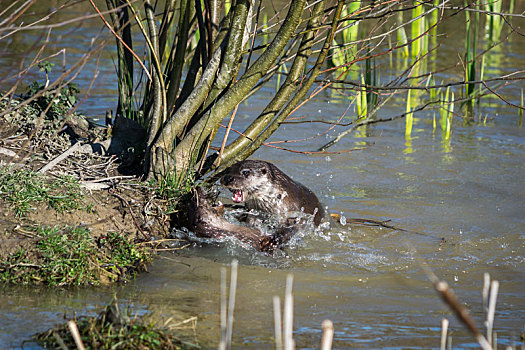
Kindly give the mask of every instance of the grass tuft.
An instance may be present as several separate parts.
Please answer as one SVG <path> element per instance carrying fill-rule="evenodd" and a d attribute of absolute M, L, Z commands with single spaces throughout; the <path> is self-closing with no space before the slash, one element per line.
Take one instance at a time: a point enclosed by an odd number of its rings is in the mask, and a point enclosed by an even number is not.
<path fill-rule="evenodd" d="M 58 227 L 39 227 L 32 233 L 35 238 L 25 246 L 5 256 L 0 256 L 0 282 L 15 284 L 42 284 L 50 286 L 77 286 L 106 284 L 110 282 L 126 280 L 145 268 L 147 262 L 151 260 L 150 254 L 143 248 L 139 248 L 120 234 L 112 232 L 103 237 L 93 238 L 88 229 L 83 227 Z"/>
<path fill-rule="evenodd" d="M 124 309 L 114 301 L 96 317 L 81 317 L 35 336 L 37 342 L 47 348 L 77 348 L 77 344 L 70 331 L 70 324 L 75 323 L 78 329 L 81 341 L 86 349 L 190 349 L 199 348 L 198 346 L 184 342 L 176 338 L 170 330 L 158 327 L 153 323 L 146 323 L 139 317 L 129 317 L 130 309 Z"/>
<path fill-rule="evenodd" d="M 12 167 L 4 167 L 0 169 L 0 197 L 10 203 L 15 213 L 16 217 L 24 217 L 30 210 L 34 209 L 33 204 L 37 202 L 43 202 L 60 213 L 87 207 L 83 202 L 84 197 L 80 188 L 79 182 L 75 178 L 68 176 L 61 176 L 52 180 L 42 175 L 27 169 L 19 169 Z M 88 206 L 87 210 L 93 209 Z"/>

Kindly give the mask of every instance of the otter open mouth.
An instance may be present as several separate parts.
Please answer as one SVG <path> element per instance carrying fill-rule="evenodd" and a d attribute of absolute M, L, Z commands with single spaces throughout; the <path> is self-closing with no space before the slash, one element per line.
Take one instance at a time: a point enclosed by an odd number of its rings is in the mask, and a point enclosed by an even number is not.
<path fill-rule="evenodd" d="M 245 201 L 245 194 L 243 190 L 239 189 L 231 189 L 232 193 L 233 193 L 232 198 L 233 201 L 237 203 L 240 203 Z"/>

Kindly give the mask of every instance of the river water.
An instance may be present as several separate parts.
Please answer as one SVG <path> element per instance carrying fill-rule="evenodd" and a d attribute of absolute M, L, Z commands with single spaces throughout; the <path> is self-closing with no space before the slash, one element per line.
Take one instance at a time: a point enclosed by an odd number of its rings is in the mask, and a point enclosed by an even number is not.
<path fill-rule="evenodd" d="M 183 329 L 183 334 L 213 348 L 219 341 L 220 271 L 234 259 L 240 260 L 233 338 L 234 348 L 273 348 L 272 296 L 277 295 L 283 298 L 287 274 L 294 275 L 294 332 L 297 348 L 307 349 L 319 347 L 322 320 L 331 319 L 335 327 L 334 348 L 439 348 L 441 318 L 451 320 L 452 342 L 457 349 L 475 347 L 476 343 L 440 300 L 422 267 L 426 265 L 438 276 L 447 281 L 482 329 L 485 315 L 481 299 L 484 272 L 500 282 L 494 327 L 501 345 L 524 347 L 520 339 L 525 323 L 525 131 L 519 124 L 518 110 L 493 97 L 484 99 L 475 107 L 476 121 L 468 124 L 461 119 L 463 114 L 458 102 L 450 140 L 444 140 L 439 127 L 434 131 L 432 125 L 432 111 L 417 113 L 411 138 L 405 137 L 405 119 L 371 125 L 344 138 L 328 151 L 334 152 L 360 148 L 364 149 L 336 154 L 305 155 L 263 146 L 252 158 L 271 161 L 293 178 L 311 188 L 330 212 L 353 218 L 391 220 L 389 224 L 407 231 L 332 222 L 329 228 L 308 235 L 297 241 L 278 257 L 269 257 L 237 247 L 193 247 L 160 255 L 147 272 L 126 285 L 108 288 L 61 290 L 1 287 L 0 348 L 18 347 L 35 332 L 45 330 L 62 321 L 64 314 L 93 315 L 115 295 L 120 301 L 138 311 L 180 321 L 196 316 L 198 320 L 195 330 Z M 329 126 L 320 123 L 284 124 L 270 141 L 301 139 L 321 134 L 310 141 L 284 144 L 286 148 L 303 151 L 314 151 L 346 128 L 340 127 L 325 133 Z M 104 53 L 97 69 L 101 72 L 91 95 L 79 109 L 88 115 L 101 116 L 107 108 L 115 108 L 115 88 L 111 53 Z M 525 60 L 524 37 L 512 36 L 495 53 L 486 74 L 495 76 L 523 69 Z M 335 121 L 344 111 L 351 100 L 327 90 L 294 115 L 309 120 Z M 78 29 L 61 28 L 53 32 L 52 48 L 66 47 L 71 61 L 83 52 L 80 44 L 101 31 L 101 24 L 95 20 Z M 2 47 L 1 76 L 5 76 L 19 60 L 23 49 L 37 37 L 33 34 L 12 37 L 12 42 Z M 270 85 L 239 108 L 236 127 L 240 129 L 264 107 L 274 90 Z M 448 40 L 434 59 L 437 64 L 454 64 L 463 51 L 463 40 Z M 377 118 L 388 118 L 404 112 L 406 95 L 395 97 L 378 112 Z M 512 103 L 519 104 L 522 81 L 498 91 Z M 82 90 L 88 88 L 96 63 L 90 62 L 77 80 Z M 464 17 L 446 23 L 441 30 L 445 33 L 462 24 Z M 438 79 L 462 80 L 460 72 L 443 74 Z M 387 77 L 391 69 L 386 59 L 382 68 Z M 86 13 L 90 7 L 84 6 L 70 10 Z M 517 17 L 514 24 L 523 26 L 525 22 Z"/>

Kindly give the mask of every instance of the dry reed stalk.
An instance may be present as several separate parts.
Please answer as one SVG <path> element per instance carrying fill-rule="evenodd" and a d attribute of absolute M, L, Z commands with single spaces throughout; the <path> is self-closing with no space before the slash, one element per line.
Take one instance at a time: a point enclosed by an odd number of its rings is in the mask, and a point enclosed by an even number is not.
<path fill-rule="evenodd" d="M 283 330 L 284 346 L 284 350 L 293 350 L 295 347 L 293 336 L 293 297 L 292 293 L 293 279 L 293 275 L 289 274 L 287 277 L 286 284 L 284 304 L 284 322 Z"/>
<path fill-rule="evenodd" d="M 225 350 L 226 346 L 226 328 L 227 316 L 226 285 L 226 268 L 222 267 L 221 270 L 221 282 L 220 305 L 220 333 L 221 337 L 218 348 L 220 350 Z"/>
<path fill-rule="evenodd" d="M 443 318 L 442 321 L 442 326 L 441 341 L 441 345 L 440 349 L 443 350 L 447 349 L 446 348 L 447 340 L 447 335 L 449 323 L 449 320 L 445 318 Z"/>
<path fill-rule="evenodd" d="M 321 341 L 321 350 L 331 350 L 332 348 L 332 344 L 334 332 L 334 329 L 332 321 L 328 320 L 324 320 L 322 323 L 323 335 Z"/>
<path fill-rule="evenodd" d="M 497 297 L 499 286 L 499 282 L 494 280 L 491 283 L 487 317 L 487 339 L 490 345 L 491 343 L 495 347 L 496 341 L 494 336 L 494 342 L 492 341 L 493 337 L 493 331 L 494 317 Z"/>
<path fill-rule="evenodd" d="M 71 320 L 68 323 L 68 327 L 73 338 L 78 349 L 81 350 L 85 350 L 85 347 L 80 336 L 77 325 L 76 325 L 75 321 Z"/>
<path fill-rule="evenodd" d="M 276 350 L 282 350 L 282 319 L 280 305 L 280 299 L 277 295 L 273 297 L 274 319 L 274 330 L 275 336 Z"/>
<path fill-rule="evenodd" d="M 233 314 L 234 310 L 236 293 L 237 281 L 238 261 L 234 259 L 231 264 L 230 292 L 229 296 L 228 309 L 227 325 L 226 334 L 226 349 L 231 349 L 232 334 L 233 328 Z"/>
<path fill-rule="evenodd" d="M 476 326 L 474 320 L 473 320 L 465 306 L 460 303 L 454 293 L 450 288 L 447 282 L 440 280 L 434 281 L 434 286 L 436 290 L 440 295 L 445 303 L 452 309 L 458 318 L 467 328 L 470 332 L 475 338 L 483 350 L 492 350 L 492 347 L 485 337 L 482 335 Z"/>
<path fill-rule="evenodd" d="M 488 313 L 488 300 L 490 284 L 490 274 L 488 273 L 484 273 L 483 278 L 482 298 L 483 309 L 485 313 Z"/>

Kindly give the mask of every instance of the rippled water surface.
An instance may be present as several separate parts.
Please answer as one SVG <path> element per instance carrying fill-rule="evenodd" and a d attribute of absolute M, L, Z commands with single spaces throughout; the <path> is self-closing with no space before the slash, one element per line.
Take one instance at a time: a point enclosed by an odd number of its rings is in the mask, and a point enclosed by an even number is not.
<path fill-rule="evenodd" d="M 148 272 L 129 284 L 111 289 L 94 289 L 66 291 L 3 287 L 0 293 L 0 348 L 17 347 L 33 333 L 47 329 L 63 319 L 63 314 L 94 314 L 115 295 L 139 311 L 177 320 L 199 317 L 194 336 L 207 346 L 215 346 L 219 338 L 220 269 L 234 258 L 240 261 L 233 341 L 236 348 L 271 348 L 273 343 L 272 296 L 284 296 L 286 275 L 294 275 L 294 328 L 297 348 L 317 348 L 321 334 L 321 321 L 331 319 L 335 328 L 334 348 L 400 348 L 439 347 L 441 318 L 450 318 L 454 346 L 474 347 L 474 341 L 439 299 L 421 266 L 425 264 L 436 274 L 447 281 L 470 310 L 481 328 L 484 318 L 481 296 L 483 274 L 487 272 L 500 283 L 495 326 L 500 344 L 519 346 L 525 323 L 525 130 L 518 126 L 518 111 L 493 98 L 484 100 L 476 113 L 488 117 L 487 121 L 466 126 L 459 118 L 455 119 L 450 141 L 443 141 L 439 130 L 432 131 L 432 112 L 418 114 L 411 140 L 404 136 L 404 120 L 374 125 L 345 138 L 330 150 L 340 151 L 361 147 L 360 151 L 326 155 L 304 155 L 264 147 L 252 157 L 271 161 L 296 180 L 311 188 L 330 212 L 353 218 L 384 220 L 407 231 L 351 224 L 345 226 L 332 222 L 329 229 L 310 234 L 286 249 L 286 255 L 274 258 L 236 247 L 193 247 L 159 256 Z M 92 93 L 80 110 L 91 116 L 99 116 L 116 104 L 111 53 L 106 53 L 98 68 L 102 73 Z M 300 117 L 333 121 L 341 115 L 349 102 L 327 93 L 300 109 Z M 499 69 L 508 72 L 522 68 L 525 61 L 524 38 L 515 37 L 500 48 Z M 326 130 L 326 124 L 285 124 L 271 140 L 290 140 L 313 136 Z M 259 113 L 274 91 L 269 88 L 239 107 L 237 127 L 241 129 L 249 116 Z M 62 45 L 70 45 L 73 56 L 82 51 L 76 36 L 88 37 L 99 32 L 101 25 L 97 22 L 93 26 L 69 36 L 61 32 Z M 330 140 L 341 128 L 307 142 L 285 145 L 296 150 L 313 150 Z M 401 97 L 379 110 L 379 119 L 404 112 L 404 101 Z M 438 61 L 463 51 L 462 43 L 447 42 Z M 3 46 L 3 65 L 10 68 L 17 54 Z M 84 90 L 93 75 L 94 62 L 78 80 Z M 518 104 L 520 91 L 515 87 L 502 90 L 510 101 Z M 13 39 L 23 43 L 31 39 L 17 36 Z"/>

